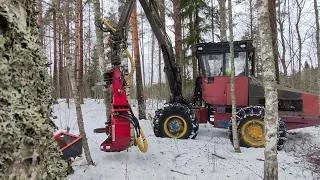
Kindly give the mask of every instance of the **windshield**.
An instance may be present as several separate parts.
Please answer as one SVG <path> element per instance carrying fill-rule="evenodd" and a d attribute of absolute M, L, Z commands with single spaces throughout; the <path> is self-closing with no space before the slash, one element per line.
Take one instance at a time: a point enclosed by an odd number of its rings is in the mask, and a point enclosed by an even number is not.
<path fill-rule="evenodd" d="M 246 53 L 244 52 L 239 52 L 237 56 L 236 55 L 234 59 L 235 67 L 235 76 L 245 76 L 246 74 Z M 227 53 L 226 56 L 226 69 L 230 69 L 231 71 L 231 64 L 230 57 L 230 53 Z"/>
<path fill-rule="evenodd" d="M 222 53 L 218 54 L 207 54 L 201 55 L 201 59 L 203 66 L 203 72 L 206 76 L 210 77 L 217 76 L 221 76 L 230 75 L 231 66 L 230 57 L 230 53 Z M 247 56 L 247 52 L 237 52 L 236 51 L 234 60 L 235 64 L 235 76 L 247 76 L 248 72 L 246 66 L 247 68 L 246 60 Z"/>
<path fill-rule="evenodd" d="M 215 55 L 203 55 L 201 59 L 204 64 L 204 70 L 206 75 L 209 76 L 219 76 L 223 75 L 223 54 L 219 54 Z"/>

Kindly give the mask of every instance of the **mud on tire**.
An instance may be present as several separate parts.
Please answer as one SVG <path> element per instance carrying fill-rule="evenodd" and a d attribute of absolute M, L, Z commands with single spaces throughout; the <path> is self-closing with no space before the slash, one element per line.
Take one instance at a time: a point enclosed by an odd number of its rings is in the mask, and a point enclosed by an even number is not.
<path fill-rule="evenodd" d="M 165 137 L 181 139 L 195 139 L 197 135 L 199 127 L 198 120 L 196 116 L 192 110 L 185 105 L 178 103 L 167 103 L 169 104 L 165 104 L 162 108 L 157 110 L 155 114 L 155 116 L 153 120 L 153 125 L 154 133 L 156 137 Z M 174 137 L 172 135 L 170 136 L 168 129 L 168 122 L 175 117 L 181 121 L 185 126 L 183 126 L 183 133 L 178 136 Z"/>
<path fill-rule="evenodd" d="M 241 136 L 241 134 L 240 130 L 242 126 L 250 120 L 259 118 L 261 122 L 264 122 L 263 118 L 264 116 L 264 107 L 260 106 L 248 106 L 250 107 L 243 108 L 238 111 L 236 115 L 238 129 L 237 129 L 239 140 L 240 146 L 243 147 L 253 147 L 249 145 L 251 144 L 246 143 Z M 287 138 L 287 128 L 285 123 L 279 117 L 278 122 L 278 133 L 277 148 L 280 152 L 283 149 Z M 232 125 L 232 121 L 230 121 L 229 126 L 228 132 L 229 138 L 232 144 L 233 144 Z M 259 146 L 262 147 L 264 146 Z"/>

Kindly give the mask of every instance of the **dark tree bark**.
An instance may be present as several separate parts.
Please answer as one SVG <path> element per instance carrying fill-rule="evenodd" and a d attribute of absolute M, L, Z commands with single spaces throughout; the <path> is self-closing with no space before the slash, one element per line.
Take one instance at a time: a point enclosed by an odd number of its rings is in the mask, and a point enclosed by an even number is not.
<path fill-rule="evenodd" d="M 58 7 L 57 2 L 59 1 L 55 0 L 54 0 L 53 5 L 53 25 L 53 32 L 54 50 L 54 67 L 53 82 L 54 90 L 53 97 L 56 99 L 60 98 L 59 82 L 58 65 L 58 55 L 57 38 L 58 40 L 57 33 L 57 13 Z"/>
<path fill-rule="evenodd" d="M 175 51 L 176 63 L 179 68 L 183 67 L 182 66 L 181 60 L 182 50 L 182 38 L 181 29 L 182 31 L 181 24 L 181 7 L 180 0 L 173 0 L 173 15 L 174 25 L 175 43 Z"/>
<path fill-rule="evenodd" d="M 63 65 L 64 63 L 63 58 L 63 54 L 62 39 L 62 35 L 61 37 L 63 26 L 62 28 L 62 23 L 63 23 L 60 19 L 59 21 L 59 34 L 58 32 L 59 40 L 58 38 L 59 46 L 59 84 L 60 94 L 60 98 L 65 98 L 64 87 L 64 73 L 63 75 L 64 69 Z"/>
<path fill-rule="evenodd" d="M 164 2 L 165 2 L 164 0 L 160 0 L 157 2 L 159 2 L 158 6 L 159 8 L 159 12 L 162 24 L 164 29 L 166 29 L 165 26 L 165 19 L 166 19 Z M 161 82 L 162 74 L 162 70 L 163 72 L 162 68 L 161 63 L 162 65 L 162 57 L 161 48 L 159 45 L 158 57 L 159 55 L 159 83 L 161 88 L 161 83 L 162 81 Z"/>
<path fill-rule="evenodd" d="M 272 34 L 272 42 L 273 52 L 275 64 L 276 78 L 277 84 L 279 84 L 280 83 L 279 72 L 278 50 L 277 35 L 277 29 L 276 12 L 276 0 L 268 0 L 268 2 L 269 18 Z"/>
<path fill-rule="evenodd" d="M 67 63 L 66 64 L 70 61 L 71 63 L 70 40 L 70 0 L 66 0 L 66 31 L 64 43 L 65 43 L 65 54 Z M 68 71 L 69 70 L 65 69 L 64 74 L 65 79 L 66 93 L 66 98 L 69 108 L 69 102 L 71 89 L 70 80 L 69 76 Z"/>
<path fill-rule="evenodd" d="M 136 70 L 136 79 L 137 95 L 139 115 L 139 119 L 146 119 L 146 109 L 144 97 L 144 91 L 142 79 L 141 65 L 140 61 L 138 35 L 137 16 L 137 12 L 136 3 L 131 16 L 132 26 L 132 31 L 133 45 L 135 62 Z"/>
<path fill-rule="evenodd" d="M 79 62 L 78 66 L 79 70 L 78 69 L 79 73 L 77 78 L 79 78 L 79 91 L 80 103 L 83 104 L 84 102 L 84 90 L 83 73 L 83 38 L 83 5 L 82 0 L 78 0 L 78 4 L 79 20 L 79 39 Z"/>
<path fill-rule="evenodd" d="M 284 72 L 284 76 L 287 77 L 288 71 L 287 73 L 286 58 L 286 44 L 284 32 L 284 25 L 285 15 L 282 15 L 285 13 L 282 13 L 281 9 L 281 5 L 279 2 L 278 9 L 278 20 L 280 32 L 281 42 L 282 48 L 282 52 L 281 61 L 283 68 Z M 286 0 L 284 2 L 284 8 L 287 2 Z"/>

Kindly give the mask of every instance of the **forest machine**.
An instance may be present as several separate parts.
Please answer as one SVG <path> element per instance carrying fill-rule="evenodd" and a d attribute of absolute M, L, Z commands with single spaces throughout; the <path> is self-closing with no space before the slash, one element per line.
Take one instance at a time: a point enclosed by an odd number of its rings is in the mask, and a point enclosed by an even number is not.
<path fill-rule="evenodd" d="M 212 123 L 213 127 L 228 129 L 230 139 L 232 144 L 230 70 L 229 52 L 230 52 L 229 42 L 207 43 L 194 44 L 192 51 L 199 63 L 200 75 L 195 82 L 194 94 L 192 99 L 185 99 L 182 94 L 182 78 L 180 69 L 177 64 L 171 42 L 160 19 L 156 2 L 152 0 L 139 0 L 156 38 L 161 48 L 164 62 L 164 69 L 171 93 L 170 97 L 164 106 L 156 111 L 152 123 L 155 136 L 180 139 L 196 139 L 200 124 Z M 108 137 L 101 145 L 101 151 L 112 152 L 123 151 L 136 144 L 143 153 L 147 151 L 147 143 L 138 120 L 134 115 L 128 101 L 125 90 L 126 83 L 125 79 L 126 75 L 121 67 L 120 54 L 125 51 L 132 63 L 133 59 L 127 49 L 127 35 L 130 16 L 137 0 L 127 0 L 116 28 L 112 27 L 104 18 L 95 23 L 102 31 L 110 33 L 109 44 L 111 51 L 111 57 L 112 69 L 107 71 L 104 75 L 105 87 L 112 89 L 111 113 L 104 128 L 98 128 L 93 131 L 99 133 L 106 133 Z M 236 119 L 240 143 L 241 147 L 264 147 L 264 108 L 265 102 L 262 81 L 255 76 L 255 50 L 252 40 L 234 41 L 235 63 L 235 90 L 237 114 Z M 319 99 L 316 95 L 279 85 L 277 86 L 279 107 L 278 134 L 278 151 L 283 148 L 287 135 L 287 130 L 312 126 L 320 124 Z M 136 132 L 132 134 L 132 126 Z"/>

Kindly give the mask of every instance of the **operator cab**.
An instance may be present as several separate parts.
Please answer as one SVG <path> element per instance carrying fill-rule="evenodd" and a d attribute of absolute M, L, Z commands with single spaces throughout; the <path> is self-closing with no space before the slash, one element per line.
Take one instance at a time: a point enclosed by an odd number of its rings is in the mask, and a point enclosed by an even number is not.
<path fill-rule="evenodd" d="M 219 42 L 217 43 L 202 43 L 196 44 L 193 48 L 193 53 L 198 59 L 201 77 L 198 78 L 196 82 L 194 102 L 202 102 L 198 100 L 204 100 L 208 105 L 228 107 L 231 105 L 231 96 L 230 89 L 231 85 L 230 80 L 231 72 L 230 51 L 229 42 Z M 254 69 L 255 65 L 254 60 L 255 49 L 253 46 L 253 41 L 249 40 L 243 41 L 234 41 L 234 52 L 235 74 L 235 84 L 236 90 L 237 106 L 244 107 L 248 104 L 249 82 L 250 77 L 254 77 Z"/>
<path fill-rule="evenodd" d="M 208 77 L 209 78 L 223 76 L 230 76 L 231 74 L 230 50 L 229 42 L 220 42 L 218 43 L 204 43 L 196 44 L 193 48 L 193 52 L 197 58 L 199 63 L 202 76 Z M 244 41 L 234 41 L 234 48 L 235 76 L 250 76 L 254 74 L 254 61 L 253 63 L 254 55 L 254 48 L 251 40 Z"/>

